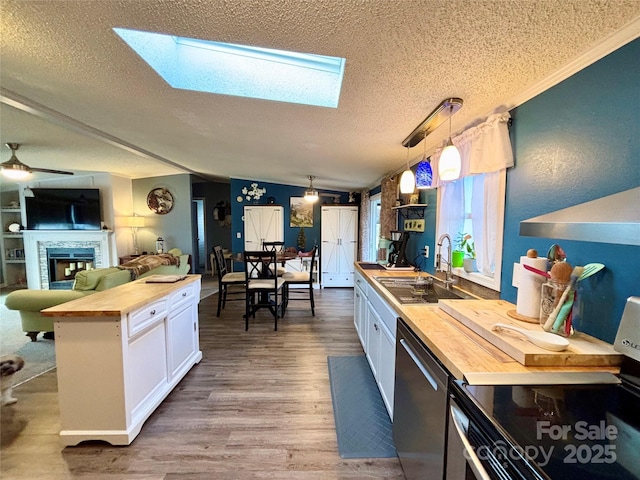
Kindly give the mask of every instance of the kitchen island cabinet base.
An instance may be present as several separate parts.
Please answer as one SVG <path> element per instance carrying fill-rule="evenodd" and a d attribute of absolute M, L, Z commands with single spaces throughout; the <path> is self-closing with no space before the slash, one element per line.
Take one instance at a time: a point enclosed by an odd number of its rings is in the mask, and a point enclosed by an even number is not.
<path fill-rule="evenodd" d="M 114 311 L 86 311 L 75 317 L 72 312 L 58 313 L 55 323 L 58 390 L 61 420 L 60 440 L 64 446 L 73 446 L 84 441 L 104 441 L 114 445 L 129 445 L 141 431 L 143 424 L 194 365 L 201 361 L 202 354 L 199 348 L 197 307 L 200 287 L 199 276 L 189 282 L 174 287 L 142 285 L 137 287 L 149 290 L 148 302 L 131 310 L 124 309 L 116 315 Z M 120 287 L 116 287 L 111 294 L 117 294 Z"/>

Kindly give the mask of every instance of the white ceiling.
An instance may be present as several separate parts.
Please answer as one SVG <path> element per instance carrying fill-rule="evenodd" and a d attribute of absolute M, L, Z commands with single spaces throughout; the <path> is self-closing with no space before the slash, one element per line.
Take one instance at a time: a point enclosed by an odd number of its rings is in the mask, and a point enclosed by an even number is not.
<path fill-rule="evenodd" d="M 348 190 L 373 186 L 384 175 L 402 168 L 407 156 L 401 142 L 446 97 L 461 97 L 465 106 L 451 119 L 454 133 L 495 111 L 507 109 L 531 97 L 543 82 L 555 82 L 583 65 L 573 62 L 594 49 L 603 55 L 640 35 L 640 1 L 636 0 L 350 0 L 304 1 L 300 0 L 132 1 L 116 0 L 14 1 L 0 0 L 1 54 L 0 84 L 4 103 L 0 104 L 0 140 L 22 144 L 17 157 L 29 166 L 76 171 L 105 171 L 131 179 L 196 171 L 210 178 L 242 178 L 305 186 L 307 175 L 316 175 L 315 187 Z M 345 57 L 346 66 L 339 108 L 333 109 L 193 92 L 172 89 L 112 31 L 113 26 L 202 39 Z M 426 138 L 429 154 L 449 135 L 446 123 Z M 423 143 L 411 149 L 411 158 L 420 159 Z M 30 106 L 29 113 L 18 109 L 10 97 Z M 9 159 L 10 151 L 3 147 L 1 161 Z"/>

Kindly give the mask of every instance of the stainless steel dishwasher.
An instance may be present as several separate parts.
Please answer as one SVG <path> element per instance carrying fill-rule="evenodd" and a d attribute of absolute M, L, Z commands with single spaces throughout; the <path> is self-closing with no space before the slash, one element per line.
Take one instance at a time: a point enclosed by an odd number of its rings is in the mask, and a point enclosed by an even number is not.
<path fill-rule="evenodd" d="M 407 480 L 442 479 L 444 475 L 448 397 L 447 392 L 449 374 L 436 358 L 409 328 L 402 319 L 398 319 L 397 330 L 393 436 L 398 455 Z"/>

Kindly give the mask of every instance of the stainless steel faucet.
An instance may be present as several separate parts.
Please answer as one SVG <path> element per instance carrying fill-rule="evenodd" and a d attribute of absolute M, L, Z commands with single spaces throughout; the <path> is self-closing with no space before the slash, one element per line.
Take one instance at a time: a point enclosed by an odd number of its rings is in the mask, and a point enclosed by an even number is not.
<path fill-rule="evenodd" d="M 454 282 L 452 275 L 452 246 L 451 239 L 449 235 L 445 233 L 440 236 L 437 243 L 438 248 L 436 258 L 436 271 L 443 271 L 440 264 L 444 261 L 447 265 L 445 280 L 446 289 L 450 289 Z M 441 248 L 445 239 L 448 240 L 447 260 L 442 260 L 441 255 Z"/>

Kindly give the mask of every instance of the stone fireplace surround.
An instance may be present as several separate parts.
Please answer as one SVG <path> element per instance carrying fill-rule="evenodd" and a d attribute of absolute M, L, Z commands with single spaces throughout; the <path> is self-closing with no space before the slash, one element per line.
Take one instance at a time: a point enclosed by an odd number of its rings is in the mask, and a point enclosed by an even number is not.
<path fill-rule="evenodd" d="M 110 236 L 114 233 L 110 231 L 77 231 L 25 230 L 24 235 L 24 241 L 27 281 L 27 285 L 29 289 L 45 290 L 49 289 L 49 277 L 47 257 L 47 248 L 93 248 L 95 253 L 94 268 L 109 267 L 111 263 L 110 244 Z"/>

